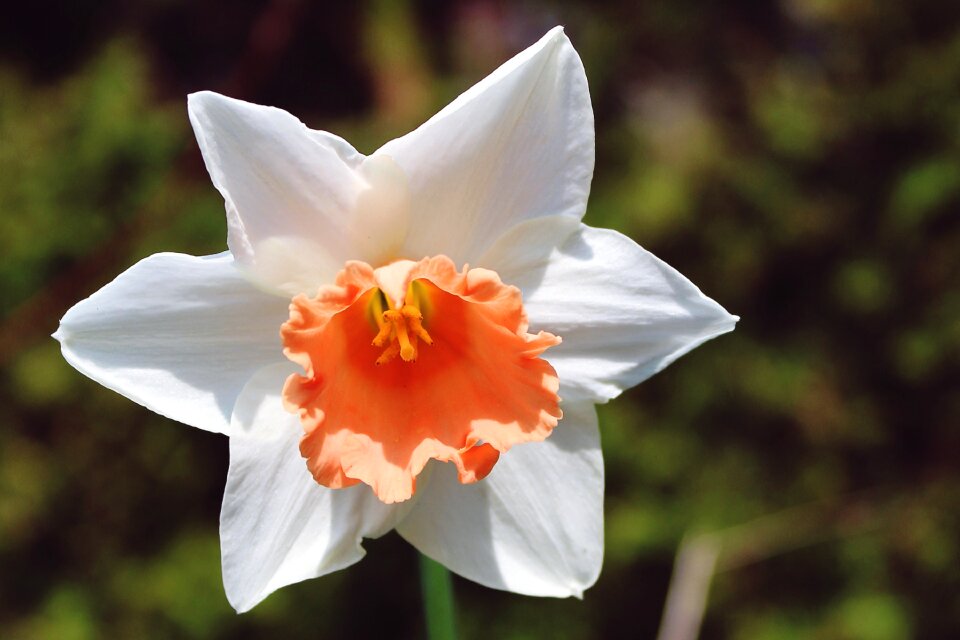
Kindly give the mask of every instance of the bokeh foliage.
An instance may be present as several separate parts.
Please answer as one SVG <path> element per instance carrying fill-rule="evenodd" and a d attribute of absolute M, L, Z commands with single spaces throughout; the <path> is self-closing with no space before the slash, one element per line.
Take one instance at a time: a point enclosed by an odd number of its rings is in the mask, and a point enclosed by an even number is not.
<path fill-rule="evenodd" d="M 582 602 L 527 599 L 456 580 L 462 634 L 467 638 L 637 638 L 656 634 L 678 544 L 699 534 L 713 534 L 722 544 L 701 637 L 750 639 L 851 639 L 948 638 L 960 627 L 960 39 L 960 5 L 942 0 L 865 0 L 528 2 L 229 3 L 139 2 L 96 5 L 16 3 L 0 29 L 0 392 L 0 637 L 17 639 L 417 637 L 423 633 L 414 552 L 394 534 L 367 544 L 368 558 L 351 569 L 282 590 L 247 615 L 236 617 L 222 596 L 216 521 L 227 459 L 223 439 L 168 422 L 70 370 L 49 336 L 63 312 L 139 258 L 159 250 L 214 254 L 224 248 L 222 201 L 209 184 L 186 121 L 184 94 L 208 88 L 291 110 L 312 126 L 341 134 L 367 153 L 411 128 L 555 23 L 563 23 L 584 60 L 596 111 L 598 158 L 588 223 L 620 229 L 672 264 L 743 320 L 735 333 L 707 344 L 600 411 L 608 478 L 605 572 Z"/>

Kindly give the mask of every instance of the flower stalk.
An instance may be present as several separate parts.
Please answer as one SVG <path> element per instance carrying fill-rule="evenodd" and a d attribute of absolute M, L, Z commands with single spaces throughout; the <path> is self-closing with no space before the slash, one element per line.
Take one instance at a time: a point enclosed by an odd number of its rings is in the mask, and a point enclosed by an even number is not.
<path fill-rule="evenodd" d="M 455 622 L 454 599 L 450 572 L 442 565 L 420 553 L 420 575 L 426 627 L 428 640 L 455 640 L 457 636 Z"/>

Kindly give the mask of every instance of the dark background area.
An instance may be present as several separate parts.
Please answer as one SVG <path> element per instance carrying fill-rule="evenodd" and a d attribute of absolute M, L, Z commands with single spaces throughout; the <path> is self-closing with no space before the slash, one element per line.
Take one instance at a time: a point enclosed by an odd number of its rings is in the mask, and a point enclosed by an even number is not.
<path fill-rule="evenodd" d="M 596 114 L 598 164 L 586 222 L 620 229 L 681 271 L 742 320 L 735 332 L 709 343 L 600 410 L 608 477 L 605 570 L 583 601 L 538 599 L 498 592 L 455 579 L 463 638 L 644 638 L 656 635 L 677 550 L 708 539 L 719 549 L 701 638 L 948 639 L 960 628 L 960 100 L 960 3 L 946 1 L 866 0 L 527 2 L 203 2 L 140 0 L 132 2 L 7 2 L 0 34 L 0 637 L 21 639 L 422 637 L 423 632 L 416 553 L 395 534 L 367 543 L 368 557 L 353 568 L 281 590 L 243 617 L 230 610 L 221 586 L 217 521 L 228 456 L 225 439 L 169 422 L 82 377 L 63 361 L 51 334 L 64 311 L 142 256 L 162 250 L 207 254 L 225 249 L 223 202 L 207 178 L 186 117 L 186 94 L 203 88 L 287 109 L 313 127 L 338 133 L 366 153 L 409 130 L 555 24 L 564 24 L 586 67 Z"/>

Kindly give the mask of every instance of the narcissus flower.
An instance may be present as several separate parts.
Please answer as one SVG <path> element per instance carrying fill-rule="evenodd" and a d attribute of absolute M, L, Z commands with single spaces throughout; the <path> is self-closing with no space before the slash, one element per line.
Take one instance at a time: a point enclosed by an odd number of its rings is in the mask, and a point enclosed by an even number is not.
<path fill-rule="evenodd" d="M 288 113 L 205 92 L 189 96 L 189 115 L 211 178 L 226 201 L 229 252 L 203 258 L 165 252 L 146 258 L 67 312 L 56 335 L 67 360 L 85 375 L 171 419 L 230 436 L 230 463 L 221 516 L 222 561 L 227 597 L 239 611 L 247 610 L 279 587 L 346 567 L 362 557 L 361 540 L 395 529 L 414 546 L 460 575 L 489 586 L 532 595 L 577 596 L 597 579 L 602 557 L 603 469 L 594 403 L 606 402 L 706 340 L 732 329 L 736 320 L 681 275 L 621 234 L 582 225 L 594 164 L 593 118 L 584 69 L 562 29 L 555 28 L 411 133 L 365 157 L 336 135 L 309 129 Z"/>

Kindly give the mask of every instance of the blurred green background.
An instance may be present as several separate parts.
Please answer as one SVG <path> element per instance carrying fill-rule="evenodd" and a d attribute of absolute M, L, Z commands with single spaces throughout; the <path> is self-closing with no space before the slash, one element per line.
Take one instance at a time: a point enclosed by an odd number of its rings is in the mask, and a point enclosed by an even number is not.
<path fill-rule="evenodd" d="M 529 2 L 370 2 L 342 3 L 159 0 L 68 2 L 6 4 L 0 31 L 0 637 L 17 639 L 422 637 L 416 553 L 395 534 L 367 543 L 368 558 L 348 570 L 281 590 L 243 617 L 230 610 L 221 586 L 217 523 L 228 454 L 225 439 L 167 421 L 82 377 L 63 361 L 51 337 L 63 312 L 138 259 L 160 249 L 207 255 L 225 249 L 223 202 L 209 182 L 186 117 L 185 94 L 203 88 L 290 110 L 313 127 L 337 132 L 367 153 L 416 125 L 555 24 L 564 24 L 586 67 L 596 112 L 597 166 L 587 223 L 618 228 L 673 265 L 742 320 L 735 332 L 709 343 L 601 410 L 607 477 L 605 570 L 583 601 L 536 599 L 498 592 L 455 579 L 463 638 L 648 638 L 657 634 L 678 548 L 706 546 L 719 552 L 700 637 L 750 640 L 952 638 L 960 627 L 960 2 L 948 0 L 864 0 Z"/>

